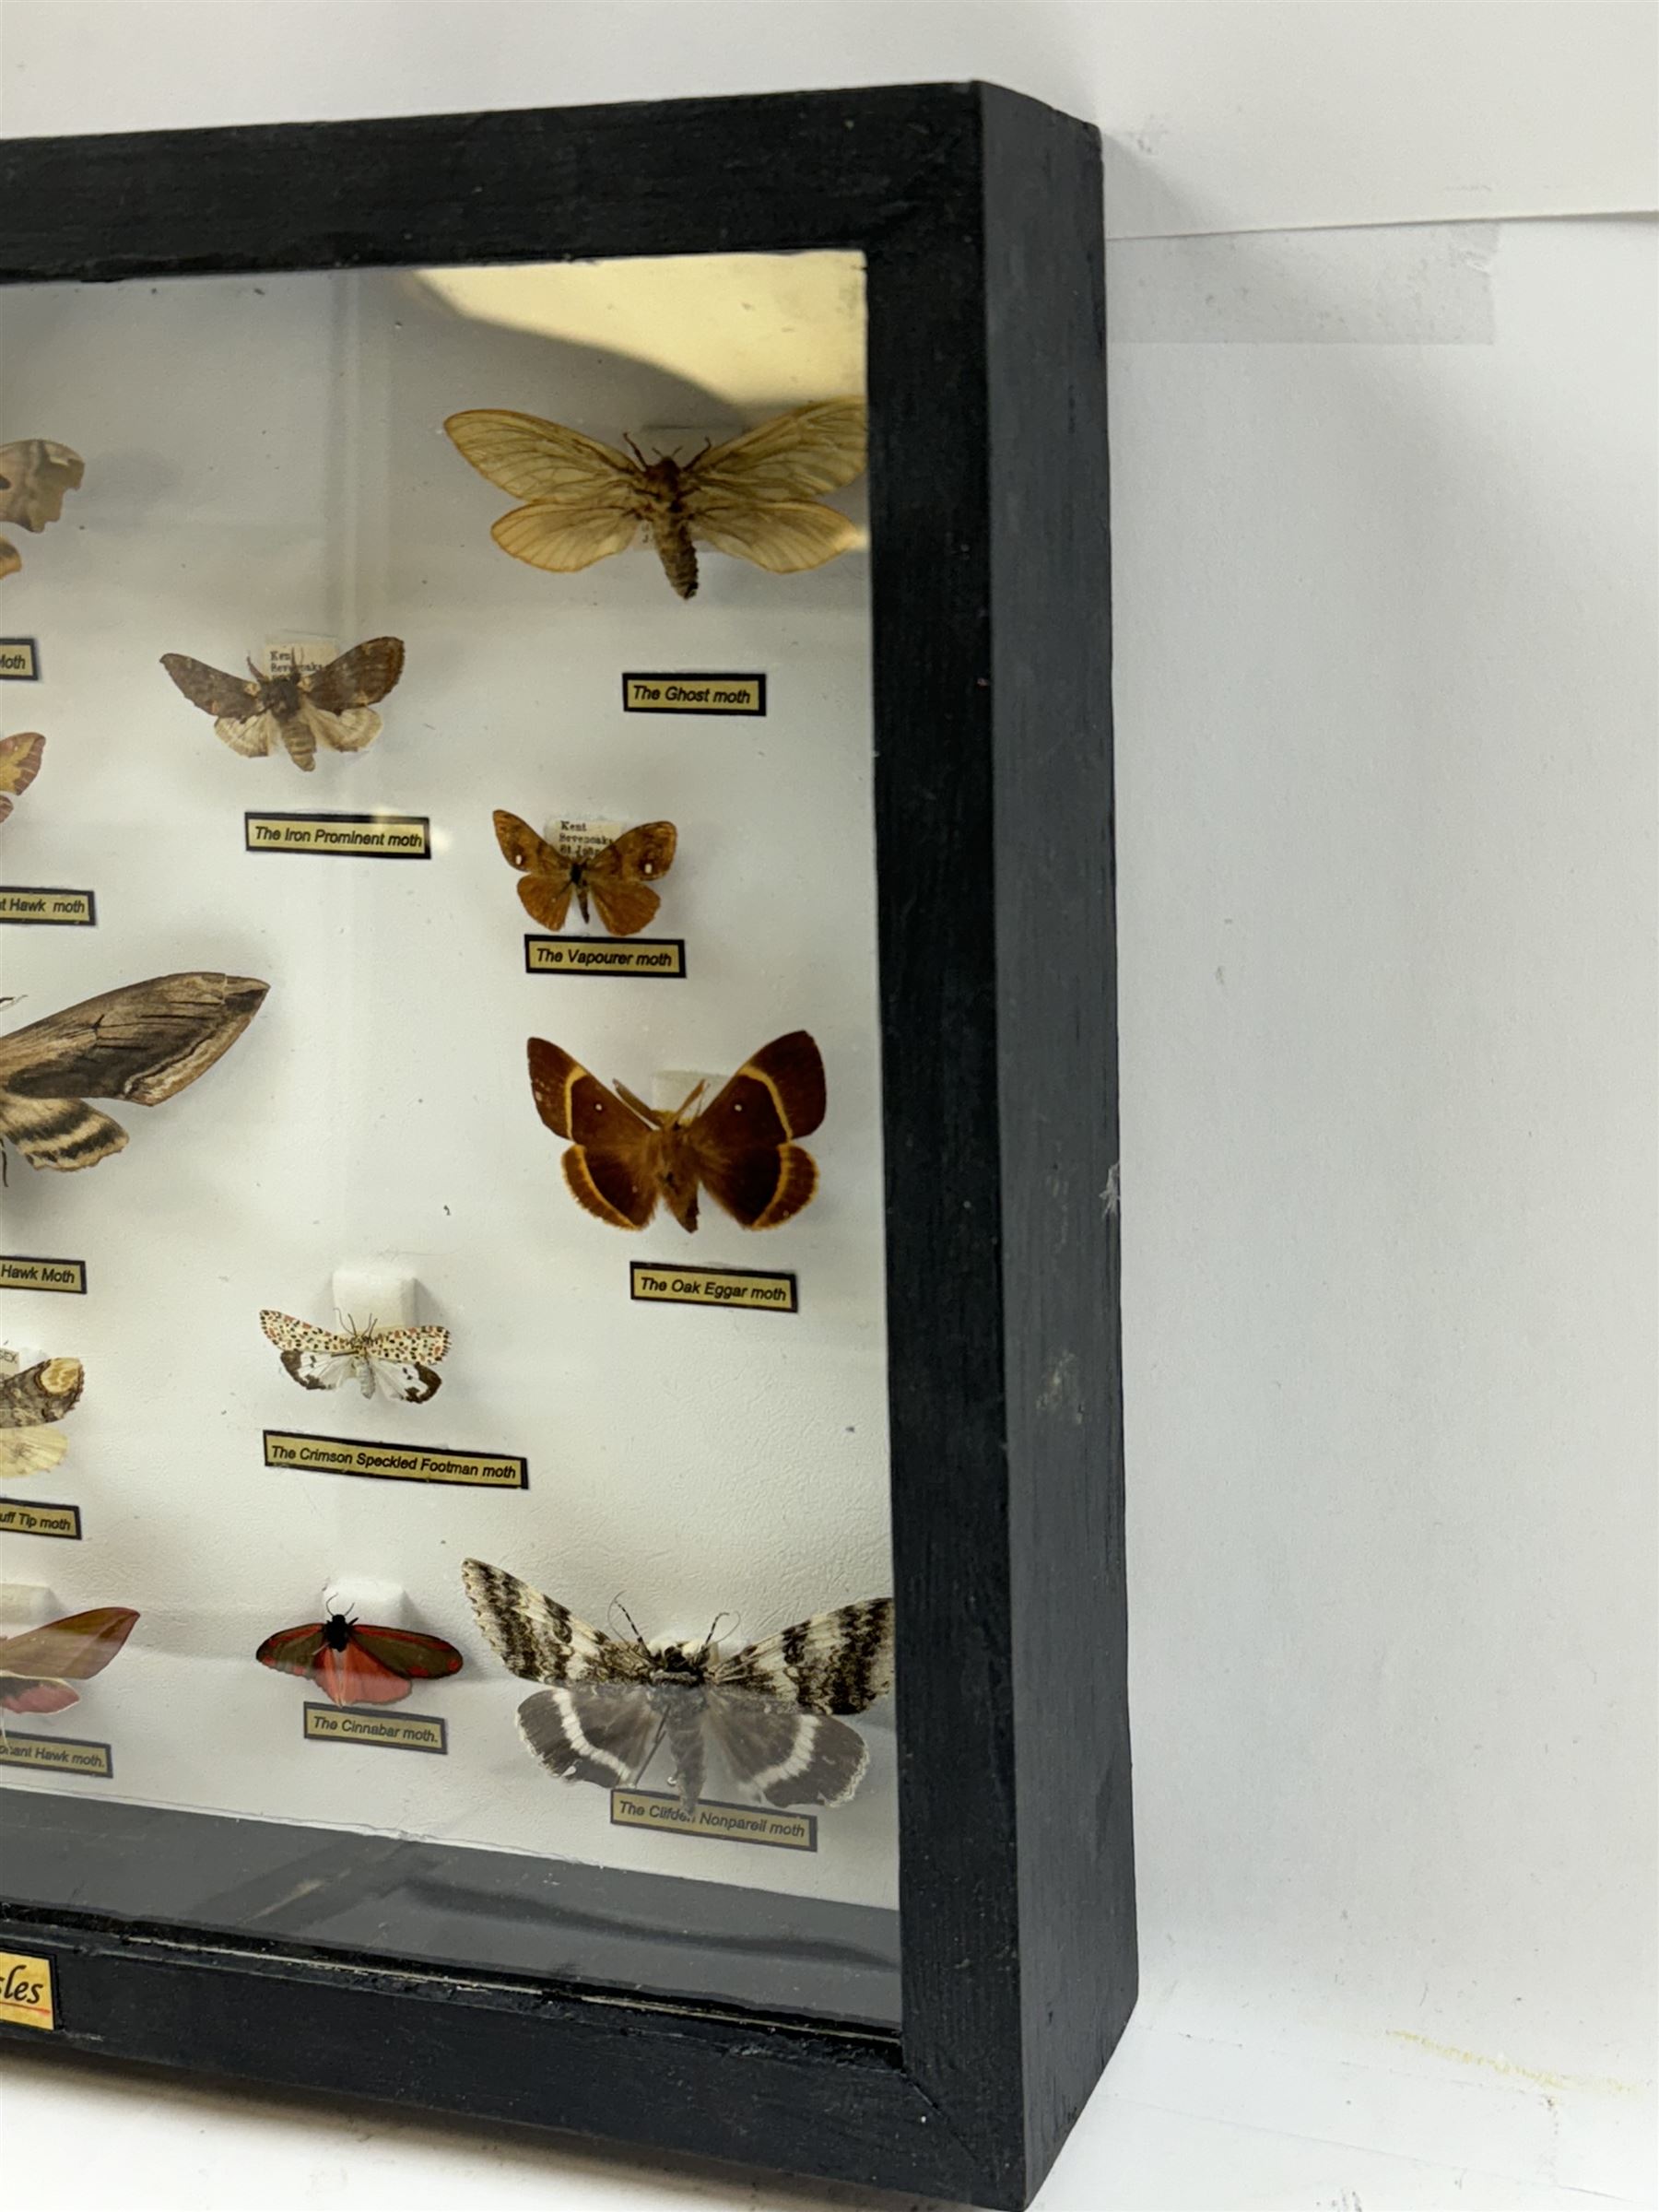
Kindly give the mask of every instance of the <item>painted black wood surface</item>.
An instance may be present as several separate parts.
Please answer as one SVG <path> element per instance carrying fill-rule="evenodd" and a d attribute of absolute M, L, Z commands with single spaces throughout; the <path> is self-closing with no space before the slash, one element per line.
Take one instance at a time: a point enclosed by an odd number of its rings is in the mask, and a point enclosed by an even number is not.
<path fill-rule="evenodd" d="M 16 1901 L 0 1907 L 0 1945 L 54 1954 L 66 2043 L 156 2063 L 539 2124 L 1001 2207 L 1030 2201 L 1130 2014 L 1135 1982 L 1124 1623 L 1117 1243 L 1106 1192 L 1117 1148 L 1100 171 L 1094 131 L 1000 88 L 968 85 L 0 145 L 0 282 L 845 246 L 867 256 L 877 786 L 900 1783 L 902 2030 L 894 2035 L 488 1973 L 463 1977 Z"/>

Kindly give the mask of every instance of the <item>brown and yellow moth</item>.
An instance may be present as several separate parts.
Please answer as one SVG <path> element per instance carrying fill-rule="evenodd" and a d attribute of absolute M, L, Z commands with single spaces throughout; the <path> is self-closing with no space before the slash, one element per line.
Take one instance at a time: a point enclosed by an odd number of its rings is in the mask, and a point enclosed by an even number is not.
<path fill-rule="evenodd" d="M 17 797 L 29 788 L 40 771 L 46 739 L 39 733 L 25 733 L 0 739 L 0 823 L 4 823 L 13 812 Z"/>
<path fill-rule="evenodd" d="M 627 453 L 561 425 L 510 409 L 476 409 L 450 416 L 444 429 L 465 459 L 492 483 L 525 502 L 495 523 L 491 535 L 505 552 L 554 573 L 578 571 L 641 542 L 653 546 L 674 592 L 688 600 L 698 589 L 697 545 L 701 544 L 777 573 L 811 570 L 853 548 L 861 540 L 855 524 L 815 496 L 852 483 L 866 466 L 867 409 L 859 397 L 839 397 L 797 407 L 683 462 L 669 453 L 647 460 L 630 438 Z"/>
<path fill-rule="evenodd" d="M 373 708 L 397 683 L 404 668 L 405 647 L 396 637 L 380 637 L 359 644 L 319 669 L 265 677 L 249 661 L 250 677 L 242 678 L 177 653 L 162 655 L 162 665 L 183 696 L 215 718 L 215 732 L 230 749 L 244 757 L 264 757 L 281 746 L 300 771 L 313 771 L 319 745 L 342 753 L 364 749 L 380 733 L 383 723 Z"/>
<path fill-rule="evenodd" d="M 571 1143 L 561 1163 L 568 1186 L 583 1209 L 615 1227 L 641 1230 L 662 1202 L 688 1232 L 697 1230 L 699 1192 L 703 1188 L 743 1227 L 759 1230 L 779 1226 L 805 1209 L 818 1188 L 818 1168 L 812 1157 L 794 1140 L 817 1130 L 826 1112 L 826 1080 L 821 1056 L 814 1039 L 803 1030 L 774 1040 L 757 1052 L 700 1112 L 701 1084 L 676 1110 L 653 1110 L 621 1084 L 609 1090 L 560 1047 L 535 1037 L 527 1041 L 528 1063 L 535 1105 L 546 1126 Z"/>
<path fill-rule="evenodd" d="M 37 1359 L 25 1367 L 17 1353 L 0 1347 L 0 1477 L 14 1477 L 46 1471 L 59 1463 L 66 1451 L 65 1440 L 53 1428 L 77 1404 L 85 1382 L 81 1361 L 65 1357 Z"/>
<path fill-rule="evenodd" d="M 33 439 L 0 445 L 0 523 L 16 524 L 34 534 L 61 517 L 64 496 L 81 486 L 85 465 L 80 456 L 65 445 L 50 441 Z M 23 562 L 14 543 L 0 535 L 0 579 L 19 571 Z"/>
<path fill-rule="evenodd" d="M 191 971 L 118 987 L 0 1038 L 0 1162 L 13 1144 L 37 1170 L 73 1171 L 90 1166 L 124 1147 L 129 1140 L 124 1127 L 87 1102 L 92 1097 L 152 1106 L 168 1100 L 207 1071 L 234 1043 L 256 1015 L 270 986 L 256 979 Z"/>
<path fill-rule="evenodd" d="M 654 820 L 629 830 L 596 852 L 583 855 L 561 849 L 536 834 L 523 818 L 499 808 L 492 815 L 496 837 L 504 858 L 521 873 L 517 894 L 525 911 L 547 931 L 562 929 L 573 897 L 586 924 L 591 901 L 609 935 L 619 937 L 634 935 L 648 924 L 659 910 L 660 898 L 652 885 L 668 873 L 675 858 L 677 834 L 674 823 Z"/>

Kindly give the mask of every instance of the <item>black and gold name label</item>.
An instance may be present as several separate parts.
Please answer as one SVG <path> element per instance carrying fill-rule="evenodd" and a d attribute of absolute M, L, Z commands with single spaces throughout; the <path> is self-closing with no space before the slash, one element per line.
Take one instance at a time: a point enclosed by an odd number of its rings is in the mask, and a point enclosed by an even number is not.
<path fill-rule="evenodd" d="M 0 1288 L 71 1294 L 85 1294 L 87 1288 L 86 1264 L 82 1261 L 0 1254 Z"/>
<path fill-rule="evenodd" d="M 797 1280 L 794 1273 L 759 1272 L 720 1267 L 675 1267 L 634 1261 L 630 1265 L 630 1295 L 634 1300 L 794 1313 L 799 1311 Z"/>
<path fill-rule="evenodd" d="M 431 857 L 429 818 L 390 814 L 274 813 L 248 812 L 245 816 L 245 847 L 249 852 L 333 854 L 336 856 L 399 860 L 426 860 Z"/>
<path fill-rule="evenodd" d="M 21 681 L 35 681 L 40 679 L 41 671 L 38 647 L 35 640 L 21 638 L 0 639 L 0 680 Z"/>
<path fill-rule="evenodd" d="M 720 674 L 696 673 L 641 674 L 624 673 L 622 679 L 624 711 L 638 712 L 763 716 L 766 712 L 766 677 L 762 674 Z"/>
<path fill-rule="evenodd" d="M 306 1742 L 347 1743 L 441 1755 L 447 1754 L 447 1724 L 441 1717 L 405 1713 L 382 1713 L 307 1701 L 303 1708 L 303 1735 Z"/>
<path fill-rule="evenodd" d="M 687 1810 L 677 1794 L 618 1787 L 610 1793 L 610 1818 L 613 1826 L 808 1852 L 817 1851 L 817 1819 L 814 1815 L 779 1811 L 765 1807 L 700 1800 Z"/>
<path fill-rule="evenodd" d="M 0 1764 L 85 1778 L 108 1779 L 112 1778 L 112 1748 L 108 1743 L 29 1735 L 8 1728 L 0 1737 Z"/>
<path fill-rule="evenodd" d="M 684 941 L 635 938 L 624 940 L 596 939 L 588 937 L 526 935 L 524 941 L 526 971 L 532 973 L 635 976 L 681 978 L 687 974 Z"/>
<path fill-rule="evenodd" d="M 28 887 L 0 887 L 0 924 L 70 926 L 93 926 L 97 921 L 95 894 L 92 890 Z"/>
<path fill-rule="evenodd" d="M 79 1508 L 71 1504 L 18 1500 L 7 1498 L 0 1500 L 0 1533 L 78 1541 L 83 1535 Z"/>
<path fill-rule="evenodd" d="M 373 1442 L 300 1433 L 265 1430 L 263 1437 L 265 1466 L 378 1478 L 521 1490 L 528 1488 L 527 1461 L 522 1456 L 465 1452 L 444 1447 Z"/>
<path fill-rule="evenodd" d="M 53 1961 L 38 1956 L 0 1950 L 0 2023 L 52 2030 L 56 2025 Z"/>

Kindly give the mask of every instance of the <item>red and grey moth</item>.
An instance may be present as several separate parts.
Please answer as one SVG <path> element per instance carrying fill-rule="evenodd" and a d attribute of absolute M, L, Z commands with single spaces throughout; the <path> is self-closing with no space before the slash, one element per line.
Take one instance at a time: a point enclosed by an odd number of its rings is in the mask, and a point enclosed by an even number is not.
<path fill-rule="evenodd" d="M 413 1681 L 450 1677 L 464 1665 L 461 1653 L 441 1639 L 396 1628 L 360 1623 L 343 1613 L 332 1610 L 324 1619 L 278 1632 L 262 1642 L 255 1655 L 264 1665 L 308 1679 L 336 1705 L 388 1704 L 409 1696 Z"/>

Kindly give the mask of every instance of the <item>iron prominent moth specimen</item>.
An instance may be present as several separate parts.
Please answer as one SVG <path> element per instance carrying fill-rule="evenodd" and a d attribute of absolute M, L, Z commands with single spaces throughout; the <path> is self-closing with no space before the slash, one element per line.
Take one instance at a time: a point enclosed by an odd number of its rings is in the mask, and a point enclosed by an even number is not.
<path fill-rule="evenodd" d="M 685 461 L 662 453 L 649 462 L 629 438 L 628 453 L 529 414 L 500 409 L 471 410 L 449 417 L 444 429 L 467 461 L 496 486 L 526 502 L 496 522 L 491 534 L 501 549 L 527 563 L 553 572 L 579 571 L 639 542 L 654 546 L 673 591 L 688 601 L 698 589 L 697 543 L 780 573 L 813 570 L 859 543 L 856 525 L 814 495 L 849 485 L 866 466 L 867 413 L 862 398 L 841 397 L 803 406 Z"/>
<path fill-rule="evenodd" d="M 794 1140 L 818 1129 L 826 1110 L 826 1079 L 819 1050 L 811 1035 L 800 1030 L 769 1042 L 752 1056 L 701 1111 L 693 1112 L 705 1087 L 700 1083 L 677 1110 L 653 1110 L 619 1083 L 613 1093 L 556 1044 L 533 1037 L 527 1046 L 532 1089 L 538 1113 L 549 1130 L 571 1142 L 562 1162 L 566 1182 L 581 1206 L 602 1220 L 623 1229 L 643 1230 L 662 1201 L 687 1231 L 696 1231 L 700 1189 L 703 1188 L 746 1229 L 775 1228 L 802 1211 L 816 1194 L 818 1174 L 815 1159 Z"/>
<path fill-rule="evenodd" d="M 739 1785 L 757 1801 L 777 1807 L 839 1805 L 853 1794 L 869 1761 L 865 1739 L 838 1716 L 861 1713 L 893 1686 L 892 1600 L 884 1598 L 842 1606 L 723 1656 L 711 1630 L 699 1645 L 664 1639 L 612 1638 L 514 1576 L 476 1559 L 463 1567 L 466 1589 L 486 1638 L 512 1674 L 547 1686 L 519 1705 L 518 1728 L 532 1754 L 559 1778 L 612 1787 L 638 1783 L 665 1736 L 680 1801 L 688 1811 L 702 1794 L 711 1745 Z"/>
<path fill-rule="evenodd" d="M 53 441 L 37 439 L 0 445 L 0 523 L 16 524 L 34 534 L 61 517 L 64 496 L 82 485 L 85 462 L 71 448 Z M 14 543 L 0 535 L 0 580 L 21 570 L 22 560 Z"/>
<path fill-rule="evenodd" d="M 15 801 L 33 782 L 41 763 L 45 741 L 43 736 L 36 732 L 0 738 L 0 823 L 4 823 L 14 810 Z"/>
<path fill-rule="evenodd" d="M 103 1670 L 122 1649 L 140 1615 L 129 1607 L 108 1606 L 64 1618 L 20 1634 L 0 1637 L 0 1708 L 32 1714 L 55 1713 L 76 1704 L 80 1693 L 71 1685 L 91 1678 Z"/>
<path fill-rule="evenodd" d="M 85 1387 L 82 1362 L 73 1358 L 44 1359 L 22 1368 L 16 1353 L 0 1349 L 0 1477 L 19 1477 L 48 1470 L 61 1462 L 66 1449 L 65 1440 L 53 1427 L 75 1407 Z"/>
<path fill-rule="evenodd" d="M 161 663 L 179 689 L 197 707 L 216 717 L 215 732 L 232 750 L 245 757 L 264 757 L 281 745 L 300 770 L 313 771 L 319 745 L 342 753 L 364 749 L 380 733 L 383 724 L 372 708 L 397 684 L 403 669 L 406 648 L 397 638 L 380 637 L 357 646 L 321 668 L 264 677 L 250 660 L 250 677 L 244 679 L 180 653 L 163 654 Z"/>
<path fill-rule="evenodd" d="M 562 850 L 537 835 L 523 818 L 499 808 L 492 817 L 498 843 L 504 858 L 522 874 L 517 887 L 520 901 L 532 919 L 552 933 L 562 929 L 573 897 L 585 924 L 591 901 L 606 931 L 618 938 L 636 934 L 649 924 L 660 907 L 660 896 L 651 886 L 671 870 L 678 839 L 674 823 L 654 820 L 629 830 L 597 851 L 584 855 Z"/>
<path fill-rule="evenodd" d="M 464 1665 L 462 1654 L 443 1640 L 396 1628 L 362 1624 L 340 1611 L 331 1610 L 325 1619 L 278 1632 L 262 1642 L 255 1656 L 266 1666 L 306 1678 L 338 1706 L 399 1702 L 409 1695 L 413 1680 L 453 1676 Z"/>
<path fill-rule="evenodd" d="M 92 1097 L 150 1106 L 165 1102 L 206 1073 L 236 1041 L 258 1011 L 270 986 L 259 980 L 195 971 L 159 977 L 104 993 L 0 1038 L 0 1163 L 6 1145 L 15 1145 L 37 1170 L 73 1171 L 88 1167 L 126 1147 L 128 1136 L 123 1125 L 86 1102 Z"/>
<path fill-rule="evenodd" d="M 377 1330 L 371 1319 L 362 1329 L 347 1319 L 342 1331 L 329 1331 L 274 1310 L 263 1310 L 259 1317 L 265 1337 L 279 1349 L 281 1365 L 295 1382 L 310 1390 L 329 1390 L 355 1381 L 366 1399 L 380 1394 L 391 1399 L 423 1404 L 435 1395 L 442 1382 L 435 1368 L 450 1348 L 449 1330 L 436 1324 Z"/>

